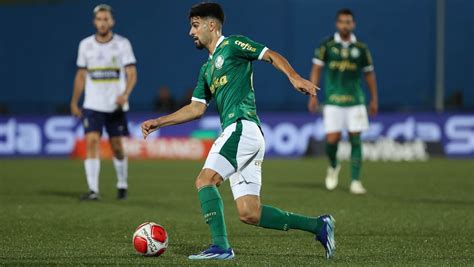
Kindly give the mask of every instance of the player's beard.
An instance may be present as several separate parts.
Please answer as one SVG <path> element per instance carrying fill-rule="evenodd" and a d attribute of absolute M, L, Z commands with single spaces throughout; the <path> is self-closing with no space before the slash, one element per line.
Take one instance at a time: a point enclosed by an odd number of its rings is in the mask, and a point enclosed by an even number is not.
<path fill-rule="evenodd" d="M 195 47 L 200 50 L 201 50 L 205 47 L 199 39 L 194 39 Z"/>
<path fill-rule="evenodd" d="M 110 28 L 106 28 L 104 29 L 99 29 L 97 30 L 97 34 L 101 36 L 101 37 L 105 37 L 106 36 L 110 33 L 111 29 Z"/>

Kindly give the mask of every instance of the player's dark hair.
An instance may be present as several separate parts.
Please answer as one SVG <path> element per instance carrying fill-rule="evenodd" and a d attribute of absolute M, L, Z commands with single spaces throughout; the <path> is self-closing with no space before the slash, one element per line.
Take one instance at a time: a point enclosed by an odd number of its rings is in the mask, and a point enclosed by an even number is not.
<path fill-rule="evenodd" d="M 353 20 L 355 20 L 354 14 L 353 13 L 350 9 L 344 8 L 345 9 L 341 9 L 337 12 L 336 16 L 336 20 L 338 19 L 340 15 L 348 15 L 352 16 Z"/>
<path fill-rule="evenodd" d="M 100 4 L 96 6 L 93 10 L 94 17 L 98 12 L 106 11 L 109 12 L 112 16 L 113 14 L 113 10 L 111 6 L 106 4 Z"/>
<path fill-rule="evenodd" d="M 216 3 L 202 2 L 191 7 L 190 11 L 189 12 L 189 19 L 193 17 L 211 17 L 216 19 L 219 20 L 222 25 L 224 24 L 224 20 L 225 18 L 223 10 L 220 5 Z"/>

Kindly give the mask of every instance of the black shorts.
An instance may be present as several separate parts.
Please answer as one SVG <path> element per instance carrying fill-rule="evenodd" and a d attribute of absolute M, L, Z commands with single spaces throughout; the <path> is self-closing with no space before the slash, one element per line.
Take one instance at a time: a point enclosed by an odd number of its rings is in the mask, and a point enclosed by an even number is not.
<path fill-rule="evenodd" d="M 101 135 L 104 125 L 109 136 L 109 137 L 113 137 L 128 136 L 129 134 L 126 112 L 119 110 L 110 113 L 106 112 L 101 112 L 88 109 L 83 109 L 83 124 L 85 133 L 92 132 L 99 132 Z"/>

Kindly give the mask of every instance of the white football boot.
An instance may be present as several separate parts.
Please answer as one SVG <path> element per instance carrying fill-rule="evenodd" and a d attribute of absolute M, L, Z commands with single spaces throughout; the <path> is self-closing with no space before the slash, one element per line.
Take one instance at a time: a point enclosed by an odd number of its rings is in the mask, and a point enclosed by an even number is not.
<path fill-rule="evenodd" d="M 350 189 L 350 193 L 358 195 L 365 194 L 367 193 L 366 189 L 365 189 L 360 181 L 356 180 L 355 180 L 351 182 Z"/>
<path fill-rule="evenodd" d="M 333 190 L 337 187 L 338 183 L 338 178 L 341 167 L 341 165 L 339 164 L 334 168 L 333 169 L 330 165 L 327 170 L 327 174 L 325 180 L 325 184 L 327 189 L 329 190 Z"/>

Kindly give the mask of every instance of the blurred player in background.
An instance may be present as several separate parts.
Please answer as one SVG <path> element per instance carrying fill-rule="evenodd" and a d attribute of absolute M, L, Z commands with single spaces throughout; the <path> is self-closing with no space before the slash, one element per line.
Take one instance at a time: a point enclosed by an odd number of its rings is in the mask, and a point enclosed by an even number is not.
<path fill-rule="evenodd" d="M 72 114 L 77 117 L 82 118 L 84 127 L 87 150 L 87 158 L 84 163 L 89 192 L 81 196 L 81 200 L 99 200 L 100 155 L 99 150 L 101 136 L 104 126 L 108 134 L 114 157 L 113 162 L 117 176 L 118 199 L 122 200 L 126 198 L 128 185 L 127 181 L 128 171 L 128 164 L 123 145 L 123 137 L 129 135 L 126 114 L 129 108 L 128 99 L 137 81 L 136 69 L 135 65 L 136 61 L 130 42 L 125 38 L 112 32 L 114 21 L 111 7 L 102 3 L 93 9 L 94 17 L 93 22 L 97 30 L 95 34 L 80 41 L 77 62 L 78 70 L 75 77 L 73 94 L 70 106 Z M 78 107 L 78 103 L 85 88 L 85 97 L 82 110 Z"/>
<path fill-rule="evenodd" d="M 326 66 L 325 75 L 325 105 L 323 109 L 324 126 L 326 133 L 326 153 L 330 162 L 325 181 L 326 186 L 329 191 L 335 189 L 338 183 L 338 175 L 341 167 L 337 160 L 337 154 L 338 144 L 341 139 L 342 130 L 348 130 L 351 147 L 351 174 L 352 180 L 349 191 L 354 194 L 365 194 L 366 190 L 360 181 L 360 173 L 362 162 L 362 153 L 361 132 L 368 129 L 369 125 L 364 93 L 361 86 L 360 77 L 362 72 L 367 83 L 371 96 L 369 107 L 370 115 L 376 115 L 378 108 L 378 96 L 374 69 L 370 52 L 365 44 L 357 40 L 353 32 L 355 26 L 354 15 L 349 9 L 343 9 L 336 14 L 336 24 L 337 32 L 321 44 L 315 51 L 310 79 L 315 85 L 319 84 L 323 67 Z M 310 96 L 308 106 L 310 112 L 316 112 L 318 105 L 318 100 L 316 96 Z"/>
<path fill-rule="evenodd" d="M 190 35 L 198 49 L 206 49 L 210 56 L 201 68 L 191 103 L 172 114 L 143 122 L 142 129 L 144 137 L 162 127 L 183 123 L 200 118 L 205 112 L 210 101 L 215 99 L 223 131 L 220 137 L 215 141 L 203 167 L 195 182 L 203 215 L 210 228 L 213 243 L 209 248 L 195 255 L 188 256 L 193 260 L 206 260 L 211 259 L 226 260 L 234 257 L 234 253 L 228 241 L 222 199 L 217 187 L 225 181 L 229 180 L 241 221 L 248 224 L 271 229 L 286 231 L 290 229 L 298 229 L 314 234 L 316 238 L 325 248 L 327 258 L 332 257 L 335 249 L 334 232 L 334 219 L 329 215 L 312 217 L 295 214 L 267 205 L 262 205 L 260 201 L 261 171 L 265 149 L 265 144 L 256 110 L 253 82 L 253 74 L 252 61 L 262 60 L 270 63 L 277 69 L 284 73 L 297 91 L 307 94 L 315 94 L 316 86 L 296 73 L 284 57 L 261 44 L 255 42 L 244 36 L 233 35 L 228 37 L 222 36 L 222 28 L 224 20 L 224 13 L 220 6 L 214 3 L 202 3 L 192 7 L 189 16 L 191 26 Z"/>

